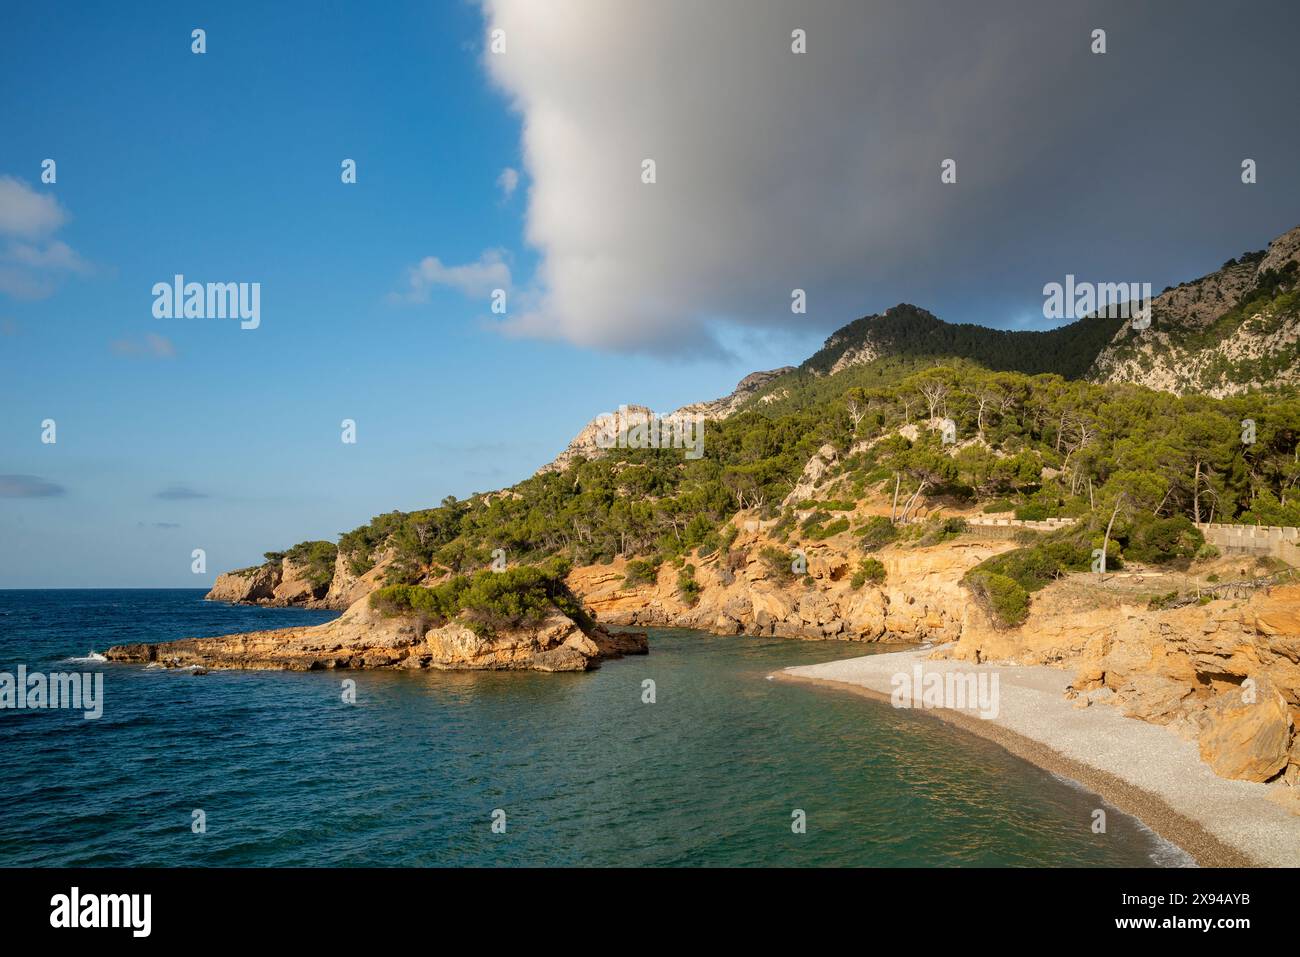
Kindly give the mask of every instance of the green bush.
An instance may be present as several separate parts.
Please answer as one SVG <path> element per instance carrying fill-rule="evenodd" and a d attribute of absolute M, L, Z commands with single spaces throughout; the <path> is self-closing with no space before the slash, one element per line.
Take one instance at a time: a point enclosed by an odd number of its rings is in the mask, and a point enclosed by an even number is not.
<path fill-rule="evenodd" d="M 870 516 L 863 524 L 860 530 L 860 541 L 861 547 L 868 551 L 874 551 L 898 539 L 899 535 L 898 529 L 886 516 Z"/>
<path fill-rule="evenodd" d="M 828 500 L 824 501 L 812 500 L 805 500 L 797 505 L 798 510 L 817 509 L 827 511 L 853 511 L 856 507 L 856 502 L 847 500 Z"/>
<path fill-rule="evenodd" d="M 1019 506 L 1014 509 L 1014 516 L 1017 520 L 1026 521 L 1042 521 L 1055 515 L 1055 510 L 1040 502 L 1034 502 Z"/>
<path fill-rule="evenodd" d="M 307 541 L 294 546 L 284 555 L 291 563 L 303 569 L 304 577 L 318 590 L 330 584 L 334 575 L 338 547 L 333 543 L 326 541 Z"/>
<path fill-rule="evenodd" d="M 792 566 L 794 561 L 792 553 L 770 546 L 765 546 L 760 553 L 760 557 L 766 566 L 771 576 L 778 582 L 790 582 L 796 577 Z"/>
<path fill-rule="evenodd" d="M 884 582 L 886 578 L 886 570 L 884 565 L 877 559 L 870 557 L 866 557 L 861 560 L 850 581 L 851 587 L 859 590 L 865 583 L 879 584 Z"/>
<path fill-rule="evenodd" d="M 1045 533 L 1032 543 L 987 559 L 968 572 L 963 580 L 970 584 L 980 575 L 995 574 L 1015 581 L 1027 594 L 1037 590 L 1069 571 L 1086 571 L 1091 569 L 1093 546 L 1092 542 L 1093 530 L 1088 522 Z M 1118 544 L 1112 540 L 1108 554 L 1108 568 L 1118 567 Z"/>
<path fill-rule="evenodd" d="M 677 588 L 684 601 L 689 605 L 696 604 L 702 589 L 695 577 L 695 565 L 687 564 L 680 571 L 677 580 Z"/>
<path fill-rule="evenodd" d="M 851 524 L 847 517 L 842 517 L 828 524 L 805 529 L 808 538 L 819 541 L 848 530 Z"/>
<path fill-rule="evenodd" d="M 928 520 L 924 525 L 917 542 L 917 546 L 928 546 L 942 543 L 956 537 L 966 531 L 968 527 L 966 520 L 960 517 L 936 517 Z"/>
<path fill-rule="evenodd" d="M 1162 564 L 1192 558 L 1204 544 L 1204 536 L 1189 519 L 1181 515 L 1165 518 L 1157 518 L 1144 514 L 1127 529 L 1127 539 L 1123 548 L 1124 558 L 1150 564 Z"/>
<path fill-rule="evenodd" d="M 481 571 L 471 576 L 457 575 L 433 587 L 399 584 L 387 586 L 371 594 L 370 604 L 384 615 L 417 615 L 435 624 L 443 624 L 457 617 L 478 635 L 488 635 L 511 628 L 535 626 L 557 609 L 576 620 L 589 624 L 589 619 L 563 581 L 569 569 L 568 561 L 553 561 L 543 566 L 518 566 L 502 572 Z"/>
<path fill-rule="evenodd" d="M 1028 618 L 1029 594 L 1020 584 L 1006 576 L 989 571 L 968 576 L 968 582 L 977 600 L 998 626 L 1010 628 L 1020 625 Z"/>
<path fill-rule="evenodd" d="M 1169 607 L 1178 599 L 1180 594 L 1178 590 L 1174 590 L 1169 592 L 1151 597 L 1148 602 L 1147 606 L 1148 610 L 1161 610 Z"/>
<path fill-rule="evenodd" d="M 629 587 L 635 587 L 639 585 L 652 583 L 656 581 L 659 564 L 653 561 L 637 559 L 628 562 L 625 571 L 624 584 Z"/>
<path fill-rule="evenodd" d="M 803 532 L 808 533 L 819 526 L 830 518 L 829 512 L 819 510 L 812 513 L 803 520 L 800 527 Z"/>

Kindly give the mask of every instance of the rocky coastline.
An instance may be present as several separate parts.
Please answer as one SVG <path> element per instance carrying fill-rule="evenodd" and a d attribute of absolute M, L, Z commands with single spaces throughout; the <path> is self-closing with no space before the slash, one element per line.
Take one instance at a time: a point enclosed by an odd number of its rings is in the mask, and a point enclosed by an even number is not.
<path fill-rule="evenodd" d="M 109 661 L 147 664 L 170 668 L 310 671 L 342 669 L 525 670 L 548 672 L 579 672 L 598 666 L 601 661 L 649 651 L 645 633 L 612 632 L 592 622 L 580 622 L 556 610 L 542 621 L 482 635 L 462 621 L 454 620 L 433 628 L 414 616 L 386 616 L 370 606 L 368 599 L 360 599 L 336 620 L 320 625 L 159 643 L 118 645 L 104 652 Z"/>

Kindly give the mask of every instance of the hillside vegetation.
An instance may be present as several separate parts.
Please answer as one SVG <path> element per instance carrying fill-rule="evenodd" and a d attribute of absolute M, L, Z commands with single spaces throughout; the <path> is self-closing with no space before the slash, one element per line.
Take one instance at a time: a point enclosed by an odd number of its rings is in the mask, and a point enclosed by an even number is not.
<path fill-rule="evenodd" d="M 1046 332 L 1011 332 L 945 322 L 906 303 L 842 327 L 803 366 L 749 376 L 728 400 L 710 404 L 702 459 L 685 459 L 680 451 L 612 449 L 588 456 L 579 450 L 509 489 L 414 512 L 388 512 L 340 536 L 337 549 L 350 574 L 361 576 L 381 562 L 388 585 L 406 585 L 482 571 L 499 548 L 512 566 L 559 557 L 583 566 L 627 557 L 626 583 L 652 583 L 664 561 L 677 565 L 682 594 L 699 592 L 687 560 L 729 550 L 737 532 L 729 523 L 739 510 L 776 520 L 776 539 L 814 542 L 851 532 L 867 552 L 902 537 L 928 544 L 959 533 L 946 525 L 903 534 L 909 520 L 933 505 L 1014 513 L 1019 519 L 1076 518 L 1076 527 L 968 575 L 971 588 L 1008 623 L 1050 577 L 1086 567 L 1103 547 L 1109 569 L 1125 560 L 1178 562 L 1198 547 L 1197 522 L 1300 525 L 1300 404 L 1282 369 L 1295 362 L 1299 228 L 1195 281 L 1165 290 L 1154 302 L 1152 329 L 1141 331 L 1119 318 L 1092 317 Z M 316 580 L 328 581 L 336 552 L 329 542 L 304 542 L 285 553 Z M 794 491 L 811 459 L 828 445 L 833 451 L 823 501 Z M 1214 377 L 1219 398 L 1181 393 L 1178 376 Z M 889 513 L 861 520 L 852 514 L 862 502 Z"/>
<path fill-rule="evenodd" d="M 633 573 L 646 577 L 663 561 L 710 554 L 729 545 L 729 518 L 743 508 L 773 519 L 792 514 L 796 505 L 812 506 L 815 520 L 801 529 L 812 540 L 849 528 L 832 510 L 863 500 L 896 502 L 893 518 L 901 522 L 922 498 L 961 507 L 996 506 L 1026 518 L 1089 517 L 1089 529 L 1115 515 L 1111 538 L 1116 562 L 1131 546 L 1129 531 L 1144 521 L 1181 519 L 1180 528 L 1201 521 L 1300 525 L 1299 400 L 1260 394 L 1221 400 L 1170 395 L 1127 384 L 1111 385 L 986 370 L 966 361 L 935 365 L 892 359 L 821 378 L 795 373 L 782 378 L 787 396 L 708 425 L 705 457 L 692 461 L 668 450 L 614 450 L 595 460 L 578 459 L 562 471 L 535 476 L 506 490 L 411 513 L 390 512 L 340 537 L 340 548 L 357 573 L 372 567 L 381 549 L 391 551 L 390 583 L 415 583 L 433 569 L 459 574 L 485 567 L 494 549 L 503 548 L 512 564 L 561 555 L 578 564 L 608 562 L 618 554 L 642 560 Z M 827 443 L 838 450 L 837 497 L 850 502 L 784 502 L 812 454 Z M 938 423 L 945 418 L 956 424 L 956 443 L 944 446 Z M 1254 442 L 1242 441 L 1246 421 L 1253 422 Z M 884 533 L 862 526 L 864 539 Z"/>

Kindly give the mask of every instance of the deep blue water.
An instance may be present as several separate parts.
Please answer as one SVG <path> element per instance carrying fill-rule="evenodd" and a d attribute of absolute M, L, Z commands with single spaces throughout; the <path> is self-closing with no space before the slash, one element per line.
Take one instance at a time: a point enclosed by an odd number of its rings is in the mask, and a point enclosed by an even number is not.
<path fill-rule="evenodd" d="M 79 711 L 0 711 L 0 754 L 6 778 L 0 805 L 0 865 L 1145 865 L 1186 860 L 1131 819 L 1109 809 L 1106 835 L 1089 829 L 1099 800 L 982 740 L 922 715 L 835 691 L 765 679 L 776 668 L 870 653 L 871 646 L 651 631 L 651 655 L 611 662 L 587 674 L 179 672 L 67 659 L 118 644 L 323 622 L 332 612 L 226 606 L 202 601 L 199 590 L 0 591 L 0 670 L 103 671 L 106 697 L 101 720 L 83 720 Z M 807 812 L 807 833 L 795 835 L 789 826 L 794 808 Z M 657 703 L 642 704 L 642 681 L 656 681 Z M 342 701 L 344 678 L 356 680 L 357 704 Z M 193 810 L 206 813 L 207 832 L 191 832 Z M 491 832 L 493 810 L 505 811 L 506 833 Z"/>

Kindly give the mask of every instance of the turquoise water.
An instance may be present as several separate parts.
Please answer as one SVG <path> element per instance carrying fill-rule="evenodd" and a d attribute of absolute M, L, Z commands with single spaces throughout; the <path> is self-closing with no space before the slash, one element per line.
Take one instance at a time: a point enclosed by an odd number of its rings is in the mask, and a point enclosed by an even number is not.
<path fill-rule="evenodd" d="M 0 751 L 8 780 L 0 809 L 0 865 L 1151 865 L 1185 860 L 1131 819 L 1110 810 L 1105 836 L 1089 829 L 1099 800 L 979 739 L 925 716 L 836 691 L 766 679 L 777 668 L 870 653 L 871 646 L 651 631 L 651 655 L 616 661 L 588 674 L 171 672 L 131 665 L 67 661 L 124 641 L 159 640 L 325 621 L 332 612 L 235 607 L 203 602 L 201 590 L 106 591 L 0 591 L 0 670 L 99 670 L 105 674 L 105 711 L 97 722 L 64 711 L 0 711 Z M 356 705 L 341 701 L 344 678 L 356 680 Z M 791 833 L 793 810 L 806 812 L 807 833 Z M 206 813 L 207 832 L 191 833 L 193 810 Z M 656 703 L 642 703 L 644 679 L 656 684 Z M 495 809 L 505 811 L 505 833 L 491 831 Z"/>

